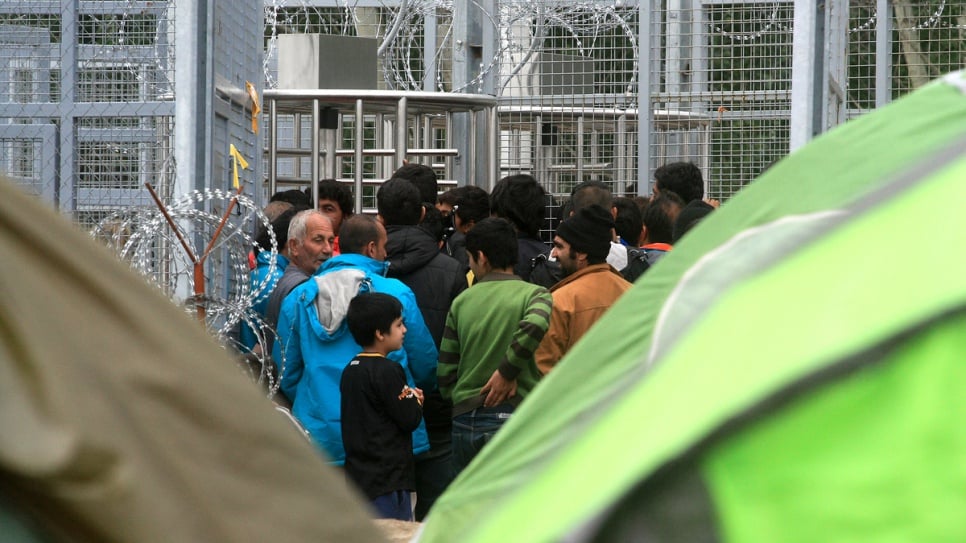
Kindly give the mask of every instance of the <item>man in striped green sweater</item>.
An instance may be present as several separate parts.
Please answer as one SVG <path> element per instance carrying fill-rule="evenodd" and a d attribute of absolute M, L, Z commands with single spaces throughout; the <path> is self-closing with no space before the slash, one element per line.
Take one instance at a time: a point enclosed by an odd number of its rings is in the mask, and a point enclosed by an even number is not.
<path fill-rule="evenodd" d="M 515 408 L 536 384 L 541 375 L 534 363 L 533 354 L 549 326 L 552 298 L 547 289 L 524 281 L 512 272 L 518 258 L 517 236 L 511 224 L 503 219 L 489 218 L 479 222 L 466 234 L 466 249 L 476 282 L 453 301 L 447 320 L 440 349 L 438 369 L 438 381 L 441 394 L 453 403 L 453 457 L 456 470 L 461 471 L 509 418 Z"/>

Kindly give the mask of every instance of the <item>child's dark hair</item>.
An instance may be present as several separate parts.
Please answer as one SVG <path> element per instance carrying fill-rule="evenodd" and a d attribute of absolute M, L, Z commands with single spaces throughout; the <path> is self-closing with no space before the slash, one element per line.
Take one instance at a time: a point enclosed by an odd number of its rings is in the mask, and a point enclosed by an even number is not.
<path fill-rule="evenodd" d="M 294 206 L 302 206 L 306 208 L 311 207 L 310 202 L 310 196 L 298 189 L 290 189 L 292 190 L 281 191 L 277 192 L 270 197 L 270 202 L 281 201 L 290 203 Z"/>
<path fill-rule="evenodd" d="M 467 223 L 472 222 L 477 223 L 490 216 L 490 211 L 489 196 L 487 192 L 479 187 L 471 185 L 456 188 L 457 201 L 453 212 L 459 217 L 462 222 Z"/>
<path fill-rule="evenodd" d="M 411 182 L 419 191 L 422 203 L 428 203 L 435 204 L 438 196 L 438 179 L 436 173 L 431 167 L 420 164 L 411 163 L 402 166 L 393 173 L 392 177 L 405 179 Z"/>
<path fill-rule="evenodd" d="M 319 200 L 325 199 L 334 201 L 338 205 L 344 216 L 348 217 L 354 213 L 354 202 L 352 193 L 349 187 L 345 184 L 332 178 L 329 179 L 323 179 L 318 182 L 318 196 Z M 312 187 L 305 188 L 305 195 L 310 201 L 310 208 L 315 206 L 311 203 Z"/>
<path fill-rule="evenodd" d="M 437 197 L 437 203 L 449 205 L 451 207 L 456 205 L 458 196 L 457 188 L 453 188 L 444 192 Z"/>
<path fill-rule="evenodd" d="M 445 228 L 443 222 L 443 218 L 441 212 L 433 205 L 425 202 L 423 205 L 425 212 L 423 220 L 419 226 L 431 234 L 435 242 L 440 243 L 444 238 Z"/>
<path fill-rule="evenodd" d="M 644 223 L 640 209 L 633 199 L 625 197 L 618 197 L 613 199 L 613 204 L 617 209 L 617 214 L 615 220 L 615 229 L 620 237 L 628 244 L 636 247 L 641 236 Z"/>
<path fill-rule="evenodd" d="M 487 258 L 492 267 L 498 269 L 514 266 L 518 261 L 519 250 L 516 232 L 510 222 L 501 218 L 486 218 L 476 224 L 466 235 L 466 250 L 475 256 L 477 252 L 482 252 Z"/>
<path fill-rule="evenodd" d="M 375 341 L 377 331 L 388 334 L 394 321 L 402 316 L 402 305 L 396 298 L 387 294 L 370 292 L 357 295 L 350 301 L 346 318 L 349 330 L 356 343 L 363 347 L 372 345 Z"/>
<path fill-rule="evenodd" d="M 422 202 L 420 193 L 417 187 L 407 179 L 395 177 L 384 182 L 377 191 L 376 196 L 378 213 L 382 216 L 386 226 L 418 225 L 422 216 Z"/>
<path fill-rule="evenodd" d="M 510 221 L 519 230 L 532 237 L 537 237 L 546 217 L 546 205 L 545 192 L 533 176 L 526 174 L 518 174 L 505 177 L 496 184 L 490 194 L 490 205 L 492 214 Z"/>

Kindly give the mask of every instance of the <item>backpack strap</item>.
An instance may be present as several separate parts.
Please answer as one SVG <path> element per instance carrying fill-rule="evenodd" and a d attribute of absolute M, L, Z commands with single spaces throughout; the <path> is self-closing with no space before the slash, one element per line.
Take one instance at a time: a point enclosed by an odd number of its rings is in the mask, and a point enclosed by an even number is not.
<path fill-rule="evenodd" d="M 556 261 L 549 260 L 549 255 L 545 253 L 541 253 L 530 259 L 529 272 L 529 278 L 528 282 L 542 286 L 547 288 L 551 287 L 562 279 L 562 272 L 559 265 Z"/>
<path fill-rule="evenodd" d="M 642 248 L 634 248 L 628 247 L 627 253 L 628 263 L 626 267 L 621 272 L 622 276 L 628 281 L 633 283 L 638 278 L 645 272 L 664 255 L 664 251 L 658 250 L 649 250 Z"/>

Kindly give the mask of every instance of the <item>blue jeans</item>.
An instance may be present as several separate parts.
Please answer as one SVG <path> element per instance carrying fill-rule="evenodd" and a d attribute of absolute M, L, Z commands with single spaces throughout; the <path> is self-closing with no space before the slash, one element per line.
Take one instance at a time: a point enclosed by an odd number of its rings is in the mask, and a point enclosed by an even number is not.
<path fill-rule="evenodd" d="M 493 437 L 496 433 L 509 418 L 514 410 L 513 406 L 505 404 L 490 408 L 482 407 L 454 417 L 452 435 L 453 463 L 456 473 L 461 472 Z"/>
<path fill-rule="evenodd" d="M 427 429 L 430 442 L 430 450 L 416 456 L 415 461 L 416 491 L 415 520 L 421 522 L 437 499 L 446 489 L 455 476 L 452 459 L 451 448 L 451 431 L 444 430 L 440 432 Z"/>
<path fill-rule="evenodd" d="M 410 492 L 406 490 L 398 490 L 375 497 L 371 502 L 377 513 L 377 518 L 395 519 L 406 521 L 412 521 L 413 517 Z"/>

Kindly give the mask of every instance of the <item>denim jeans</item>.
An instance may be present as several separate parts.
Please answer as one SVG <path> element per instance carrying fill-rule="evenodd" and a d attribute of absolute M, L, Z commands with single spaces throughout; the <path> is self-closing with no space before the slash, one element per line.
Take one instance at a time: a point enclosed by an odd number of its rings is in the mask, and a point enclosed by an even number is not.
<path fill-rule="evenodd" d="M 410 492 L 407 490 L 398 490 L 375 497 L 371 502 L 376 511 L 377 518 L 398 519 L 396 520 L 412 521 L 413 517 Z"/>
<path fill-rule="evenodd" d="M 513 406 L 504 404 L 499 406 L 489 408 L 483 407 L 474 410 L 454 417 L 452 435 L 453 463 L 456 474 L 464 469 L 510 417 L 514 410 Z"/>
<path fill-rule="evenodd" d="M 421 522 L 437 499 L 442 494 L 456 475 L 453 469 L 451 446 L 451 431 L 444 430 L 441 432 L 428 429 L 428 434 L 430 442 L 430 450 L 416 456 L 415 461 L 416 491 L 415 520 Z"/>

